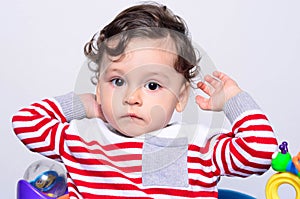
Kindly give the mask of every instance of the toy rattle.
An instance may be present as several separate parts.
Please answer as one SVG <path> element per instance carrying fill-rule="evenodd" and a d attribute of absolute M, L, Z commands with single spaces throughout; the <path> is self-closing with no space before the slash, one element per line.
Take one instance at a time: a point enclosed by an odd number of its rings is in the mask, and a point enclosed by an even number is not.
<path fill-rule="evenodd" d="M 266 187 L 266 198 L 269 199 L 279 199 L 278 192 L 278 188 L 283 184 L 290 184 L 295 189 L 296 193 L 296 199 L 300 198 L 300 163 L 299 165 L 300 157 L 300 151 L 296 156 L 292 157 L 290 153 L 288 151 L 288 143 L 284 141 L 279 147 L 280 151 L 281 152 L 275 152 L 272 157 L 272 161 L 271 165 L 274 170 L 279 172 L 279 173 L 272 175 L 268 181 Z"/>
<path fill-rule="evenodd" d="M 19 180 L 17 190 L 17 199 L 65 199 L 69 198 L 67 192 L 67 188 L 66 173 L 63 167 L 57 163 L 53 161 L 45 160 L 41 160 L 33 163 L 29 166 L 25 172 L 23 180 Z"/>

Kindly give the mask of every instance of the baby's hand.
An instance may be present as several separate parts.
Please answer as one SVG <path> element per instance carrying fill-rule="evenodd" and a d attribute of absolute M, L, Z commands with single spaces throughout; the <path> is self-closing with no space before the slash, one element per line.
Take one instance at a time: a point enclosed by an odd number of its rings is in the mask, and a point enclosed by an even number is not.
<path fill-rule="evenodd" d="M 101 106 L 97 103 L 95 94 L 89 93 L 83 93 L 85 94 L 80 94 L 79 96 L 84 106 L 87 117 L 88 118 L 99 118 L 103 120 L 104 121 L 106 121 L 102 111 Z"/>
<path fill-rule="evenodd" d="M 206 110 L 219 111 L 223 110 L 223 107 L 226 102 L 231 98 L 238 94 L 242 90 L 238 87 L 237 83 L 228 76 L 225 74 L 218 71 L 214 71 L 216 72 L 213 72 L 213 76 L 209 75 L 206 75 L 204 79 L 207 82 L 198 82 L 196 86 L 209 96 L 209 98 L 206 98 L 202 96 L 198 95 L 196 97 L 196 102 L 199 106 L 201 109 Z"/>

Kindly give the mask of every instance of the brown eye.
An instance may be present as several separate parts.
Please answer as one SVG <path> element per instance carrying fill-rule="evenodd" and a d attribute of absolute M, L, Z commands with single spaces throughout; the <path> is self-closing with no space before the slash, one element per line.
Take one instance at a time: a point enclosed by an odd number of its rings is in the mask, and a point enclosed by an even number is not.
<path fill-rule="evenodd" d="M 148 89 L 153 91 L 159 89 L 161 87 L 158 83 L 154 82 L 150 82 L 148 83 L 144 86 Z"/>

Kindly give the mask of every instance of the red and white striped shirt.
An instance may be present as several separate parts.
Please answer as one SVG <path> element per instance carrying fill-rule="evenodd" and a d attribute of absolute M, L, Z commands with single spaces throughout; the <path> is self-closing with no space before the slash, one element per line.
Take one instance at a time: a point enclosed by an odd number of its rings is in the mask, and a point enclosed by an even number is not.
<path fill-rule="evenodd" d="M 224 112 L 232 123 L 232 130 L 228 132 L 214 132 L 210 129 L 197 125 L 185 125 L 173 124 L 161 130 L 137 137 L 131 138 L 122 136 L 113 130 L 108 124 L 97 118 L 93 119 L 74 119 L 70 121 L 64 110 L 65 105 L 55 98 L 48 98 L 22 109 L 13 116 L 13 127 L 16 134 L 23 143 L 31 150 L 42 154 L 47 157 L 63 162 L 68 172 L 68 189 L 70 198 L 185 198 L 205 198 L 210 199 L 218 197 L 217 186 L 220 176 L 224 175 L 245 177 L 254 174 L 263 174 L 270 166 L 272 153 L 277 149 L 277 143 L 272 129 L 266 117 L 247 94 L 243 93 L 225 104 Z"/>

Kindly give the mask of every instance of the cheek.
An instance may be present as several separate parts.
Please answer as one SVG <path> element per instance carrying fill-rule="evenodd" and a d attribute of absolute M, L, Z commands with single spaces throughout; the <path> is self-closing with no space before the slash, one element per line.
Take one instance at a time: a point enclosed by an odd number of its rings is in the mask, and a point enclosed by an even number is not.
<path fill-rule="evenodd" d="M 102 87 L 100 91 L 102 91 L 99 93 L 103 94 L 101 96 L 101 103 L 103 106 L 111 108 L 115 106 L 120 100 L 121 99 L 120 92 L 116 92 L 114 88 L 112 86 L 106 85 Z"/>
<path fill-rule="evenodd" d="M 121 110 L 124 110 L 123 99 L 124 95 L 123 97 L 122 92 L 116 92 L 111 89 L 112 90 L 107 91 L 105 95 L 102 98 L 102 104 L 101 104 L 103 108 L 102 110 L 104 115 L 106 119 L 109 123 L 116 123 L 117 121 L 117 119 L 116 118 L 120 116 L 121 113 L 125 113 Z"/>
<path fill-rule="evenodd" d="M 100 93 L 105 93 L 105 95 L 101 95 L 101 104 L 103 115 L 105 116 L 106 120 L 111 120 L 111 119 L 113 115 L 113 107 L 114 107 L 112 99 L 113 99 L 113 97 L 112 93 L 108 91 L 102 90 L 103 91 Z"/>
<path fill-rule="evenodd" d="M 165 127 L 169 122 L 174 110 L 175 109 L 167 109 L 166 106 L 158 105 L 154 106 L 153 106 L 150 111 L 151 123 L 156 126 L 156 127 L 161 128 Z"/>

